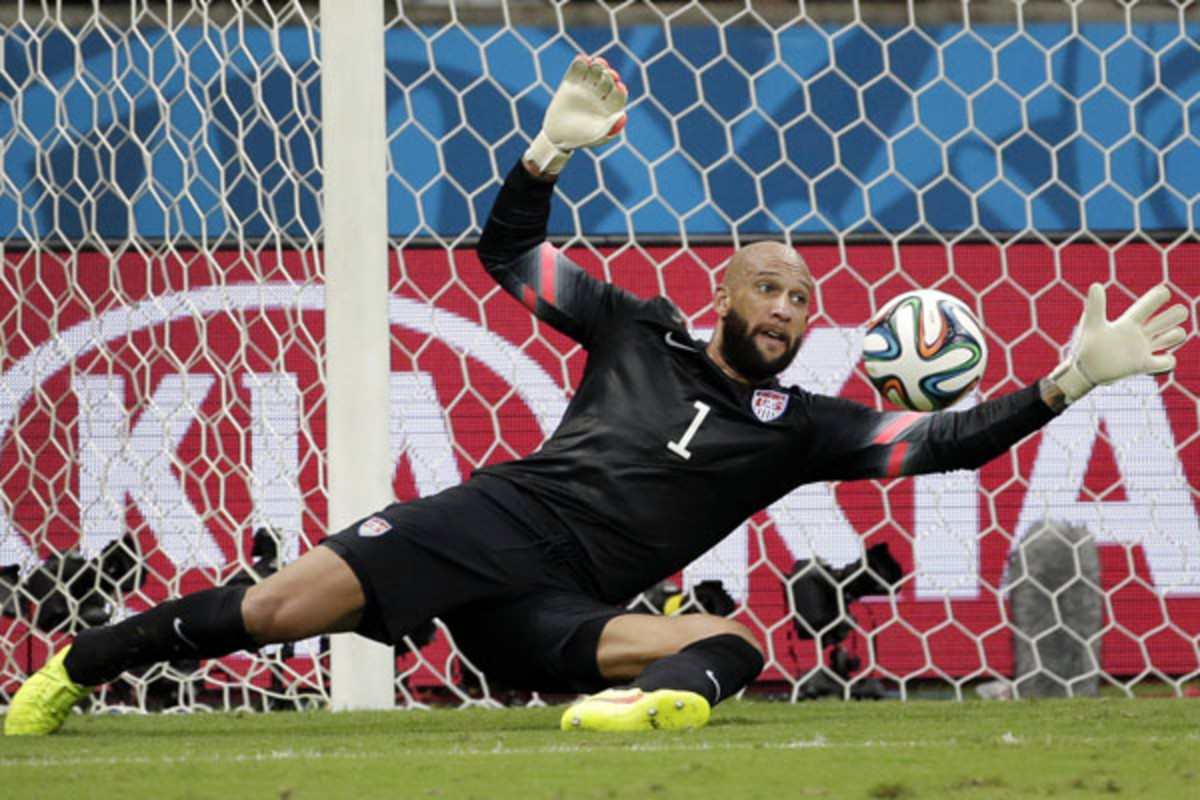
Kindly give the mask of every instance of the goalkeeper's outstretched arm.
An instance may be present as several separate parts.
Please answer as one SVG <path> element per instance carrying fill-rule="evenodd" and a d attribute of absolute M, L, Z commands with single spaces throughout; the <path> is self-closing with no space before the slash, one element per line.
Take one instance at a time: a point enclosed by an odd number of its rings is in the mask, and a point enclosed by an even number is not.
<path fill-rule="evenodd" d="M 576 149 L 600 147 L 612 141 L 626 125 L 627 88 L 603 59 L 578 56 L 572 62 L 546 110 L 541 128 L 522 157 L 523 171 L 535 180 L 527 180 L 523 174 L 509 174 L 483 232 L 478 249 L 481 260 L 488 269 L 513 261 L 545 240 L 554 183 L 558 175 Z"/>
<path fill-rule="evenodd" d="M 824 439 L 831 476 L 844 479 L 894 477 L 959 469 L 976 469 L 1007 451 L 1093 388 L 1130 376 L 1167 373 L 1175 367 L 1176 357 L 1167 351 L 1186 340 L 1187 308 L 1180 303 L 1158 313 L 1171 294 L 1162 285 L 1147 292 L 1116 320 L 1108 320 L 1103 287 L 1096 283 L 1090 288 L 1075 344 L 1067 358 L 1050 375 L 1021 390 L 992 398 L 968 410 L 931 413 L 884 413 L 838 398 L 813 398 L 811 410 Z"/>
<path fill-rule="evenodd" d="M 626 88 L 603 59 L 580 56 L 571 63 L 546 112 L 542 127 L 521 160 L 507 176 L 486 223 L 477 251 L 486 270 L 501 286 L 543 320 L 587 346 L 600 311 L 618 290 L 593 278 L 546 242 L 555 178 L 576 148 L 603 146 L 617 136 L 625 125 Z"/>

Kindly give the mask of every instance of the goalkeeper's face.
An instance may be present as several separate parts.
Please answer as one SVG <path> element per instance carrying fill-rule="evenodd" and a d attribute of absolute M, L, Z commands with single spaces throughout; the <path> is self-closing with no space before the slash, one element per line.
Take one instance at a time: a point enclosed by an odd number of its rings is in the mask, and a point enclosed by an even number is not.
<path fill-rule="evenodd" d="M 809 309 L 814 291 L 814 284 L 807 266 L 795 250 L 778 242 L 762 242 L 740 249 L 731 261 L 715 298 L 719 321 L 708 352 L 719 366 L 734 378 L 750 384 L 765 382 L 786 368 L 795 357 L 807 328 Z"/>

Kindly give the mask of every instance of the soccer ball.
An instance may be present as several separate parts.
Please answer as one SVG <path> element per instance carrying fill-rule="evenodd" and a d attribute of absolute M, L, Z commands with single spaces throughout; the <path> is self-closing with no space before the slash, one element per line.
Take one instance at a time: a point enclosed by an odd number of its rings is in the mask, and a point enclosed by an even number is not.
<path fill-rule="evenodd" d="M 900 294 L 885 305 L 870 323 L 864 341 L 863 365 L 875 389 L 893 405 L 910 410 L 933 411 L 951 406 L 978 384 L 987 364 L 987 347 L 980 323 L 966 304 L 949 294 L 932 289 L 919 289 Z"/>

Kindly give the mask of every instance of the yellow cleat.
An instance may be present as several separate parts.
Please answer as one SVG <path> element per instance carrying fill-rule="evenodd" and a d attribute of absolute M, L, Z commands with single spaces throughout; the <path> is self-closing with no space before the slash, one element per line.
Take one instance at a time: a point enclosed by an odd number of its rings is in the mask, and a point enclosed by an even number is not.
<path fill-rule="evenodd" d="M 560 727 L 564 730 L 635 731 L 659 729 L 668 730 L 703 727 L 711 715 L 708 701 L 697 693 L 679 690 L 663 689 L 647 692 L 634 688 L 610 689 L 583 699 L 569 707 L 563 714 Z"/>
<path fill-rule="evenodd" d="M 63 664 L 66 654 L 71 650 L 69 646 L 60 651 L 39 670 L 27 679 L 13 697 L 4 721 L 4 732 L 6 736 L 44 735 L 54 732 L 61 726 L 75 704 L 89 694 L 91 689 L 74 683 L 69 677 Z"/>

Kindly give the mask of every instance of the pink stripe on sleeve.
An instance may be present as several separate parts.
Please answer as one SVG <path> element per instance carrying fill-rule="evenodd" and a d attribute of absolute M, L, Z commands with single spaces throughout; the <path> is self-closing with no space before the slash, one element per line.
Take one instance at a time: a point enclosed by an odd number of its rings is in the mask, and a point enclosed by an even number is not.
<path fill-rule="evenodd" d="M 555 305 L 556 295 L 556 259 L 558 252 L 557 248 L 545 242 L 541 247 L 540 260 L 540 297 L 550 305 Z"/>
<path fill-rule="evenodd" d="M 902 442 L 893 446 L 889 455 L 887 467 L 887 477 L 896 477 L 900 475 L 903 467 L 904 457 L 908 448 L 908 442 Z"/>
<path fill-rule="evenodd" d="M 873 444 L 889 444 L 895 441 L 898 436 L 918 421 L 923 416 L 922 412 L 910 412 L 900 416 L 885 427 L 876 437 Z"/>

